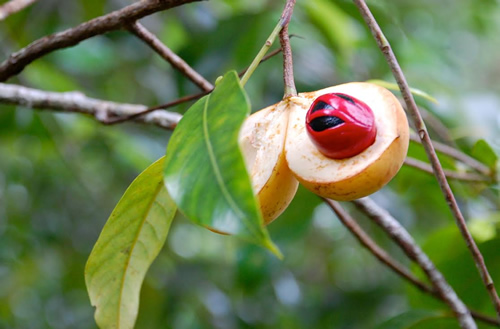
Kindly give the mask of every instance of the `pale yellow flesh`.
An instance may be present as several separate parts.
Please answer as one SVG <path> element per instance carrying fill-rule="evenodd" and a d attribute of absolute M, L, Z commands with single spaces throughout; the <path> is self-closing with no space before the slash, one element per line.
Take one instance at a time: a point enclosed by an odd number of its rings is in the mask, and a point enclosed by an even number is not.
<path fill-rule="evenodd" d="M 320 196 L 337 200 L 353 200 L 370 194 L 381 188 L 394 177 L 400 168 L 406 156 L 409 140 L 409 130 L 406 116 L 398 101 L 393 94 L 384 88 L 368 83 L 349 83 L 309 93 L 304 93 L 290 99 L 289 109 L 290 113 L 285 149 L 286 159 L 290 169 L 304 186 Z M 305 127 L 305 116 L 312 102 L 320 95 L 334 92 L 345 93 L 366 103 L 374 113 L 377 130 L 377 134 L 375 142 L 363 152 L 355 156 L 349 158 L 338 160 L 328 158 L 319 152 L 308 136 Z"/>
<path fill-rule="evenodd" d="M 298 186 L 298 182 L 288 167 L 285 157 L 284 148 L 288 124 L 289 110 L 281 103 L 268 107 L 253 114 L 245 121 L 240 131 L 239 142 L 252 183 L 253 189 L 259 201 L 262 214 L 266 224 L 272 221 L 284 211 L 295 195 Z"/>

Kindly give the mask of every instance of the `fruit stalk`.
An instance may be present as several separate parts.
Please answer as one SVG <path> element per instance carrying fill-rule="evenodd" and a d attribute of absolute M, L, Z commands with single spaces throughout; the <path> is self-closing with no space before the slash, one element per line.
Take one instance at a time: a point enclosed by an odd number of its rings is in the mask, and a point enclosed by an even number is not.
<path fill-rule="evenodd" d="M 260 50 L 257 54 L 241 79 L 241 85 L 244 86 L 259 64 L 267 52 L 274 42 L 274 41 L 281 30 L 283 26 L 282 23 L 283 18 L 281 18 L 269 36 Z"/>
<path fill-rule="evenodd" d="M 293 96 L 297 96 L 297 91 L 295 86 L 293 70 L 293 66 L 292 53 L 289 38 L 288 29 L 288 25 L 292 15 L 296 0 L 287 0 L 284 11 L 282 16 L 283 22 L 283 28 L 280 33 L 280 43 L 283 50 L 283 75 L 285 88 L 284 95 L 283 99 Z"/>

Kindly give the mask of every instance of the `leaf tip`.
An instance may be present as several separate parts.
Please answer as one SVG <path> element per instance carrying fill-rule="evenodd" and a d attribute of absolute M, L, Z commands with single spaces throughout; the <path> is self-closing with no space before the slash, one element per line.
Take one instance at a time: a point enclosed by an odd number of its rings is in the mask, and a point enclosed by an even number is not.
<path fill-rule="evenodd" d="M 266 239 L 264 242 L 263 246 L 269 250 L 272 253 L 280 260 L 284 260 L 284 256 L 280 250 L 270 239 Z"/>

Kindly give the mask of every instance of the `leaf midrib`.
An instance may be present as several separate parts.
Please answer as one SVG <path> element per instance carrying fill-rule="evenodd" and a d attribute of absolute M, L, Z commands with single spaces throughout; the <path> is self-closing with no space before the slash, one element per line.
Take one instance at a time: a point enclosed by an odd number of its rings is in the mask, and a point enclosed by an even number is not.
<path fill-rule="evenodd" d="M 220 188 L 222 193 L 227 201 L 229 205 L 242 220 L 243 223 L 245 218 L 246 217 L 231 195 L 226 188 L 225 184 L 220 171 L 213 149 L 208 128 L 208 106 L 210 99 L 211 95 L 208 95 L 204 105 L 203 112 L 202 121 L 203 131 L 205 143 L 208 153 L 211 165 L 212 165 L 217 182 Z"/>
<path fill-rule="evenodd" d="M 162 181 L 160 181 L 157 186 L 149 203 L 145 210 L 143 219 L 140 224 L 138 232 L 133 242 L 124 267 L 124 274 L 121 279 L 119 296 L 119 300 L 117 318 L 117 328 L 120 328 L 121 320 L 121 315 L 122 299 L 124 287 L 125 280 L 127 276 L 132 255 L 134 251 L 140 236 L 145 223 L 150 212 L 154 204 L 156 198 L 162 186 Z"/>

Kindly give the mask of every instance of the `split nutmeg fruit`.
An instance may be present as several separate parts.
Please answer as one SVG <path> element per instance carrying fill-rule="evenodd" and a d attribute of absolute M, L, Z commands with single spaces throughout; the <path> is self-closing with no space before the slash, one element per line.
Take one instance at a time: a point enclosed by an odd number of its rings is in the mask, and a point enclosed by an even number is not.
<path fill-rule="evenodd" d="M 253 114 L 245 121 L 240 132 L 239 141 L 252 182 L 254 191 L 257 196 L 265 222 L 269 223 L 283 212 L 294 197 L 299 182 L 314 193 L 325 198 L 344 201 L 352 200 L 366 196 L 380 189 L 394 177 L 404 162 L 409 144 L 409 129 L 406 116 L 397 98 L 389 91 L 382 87 L 370 83 L 354 82 L 293 96 Z"/>

